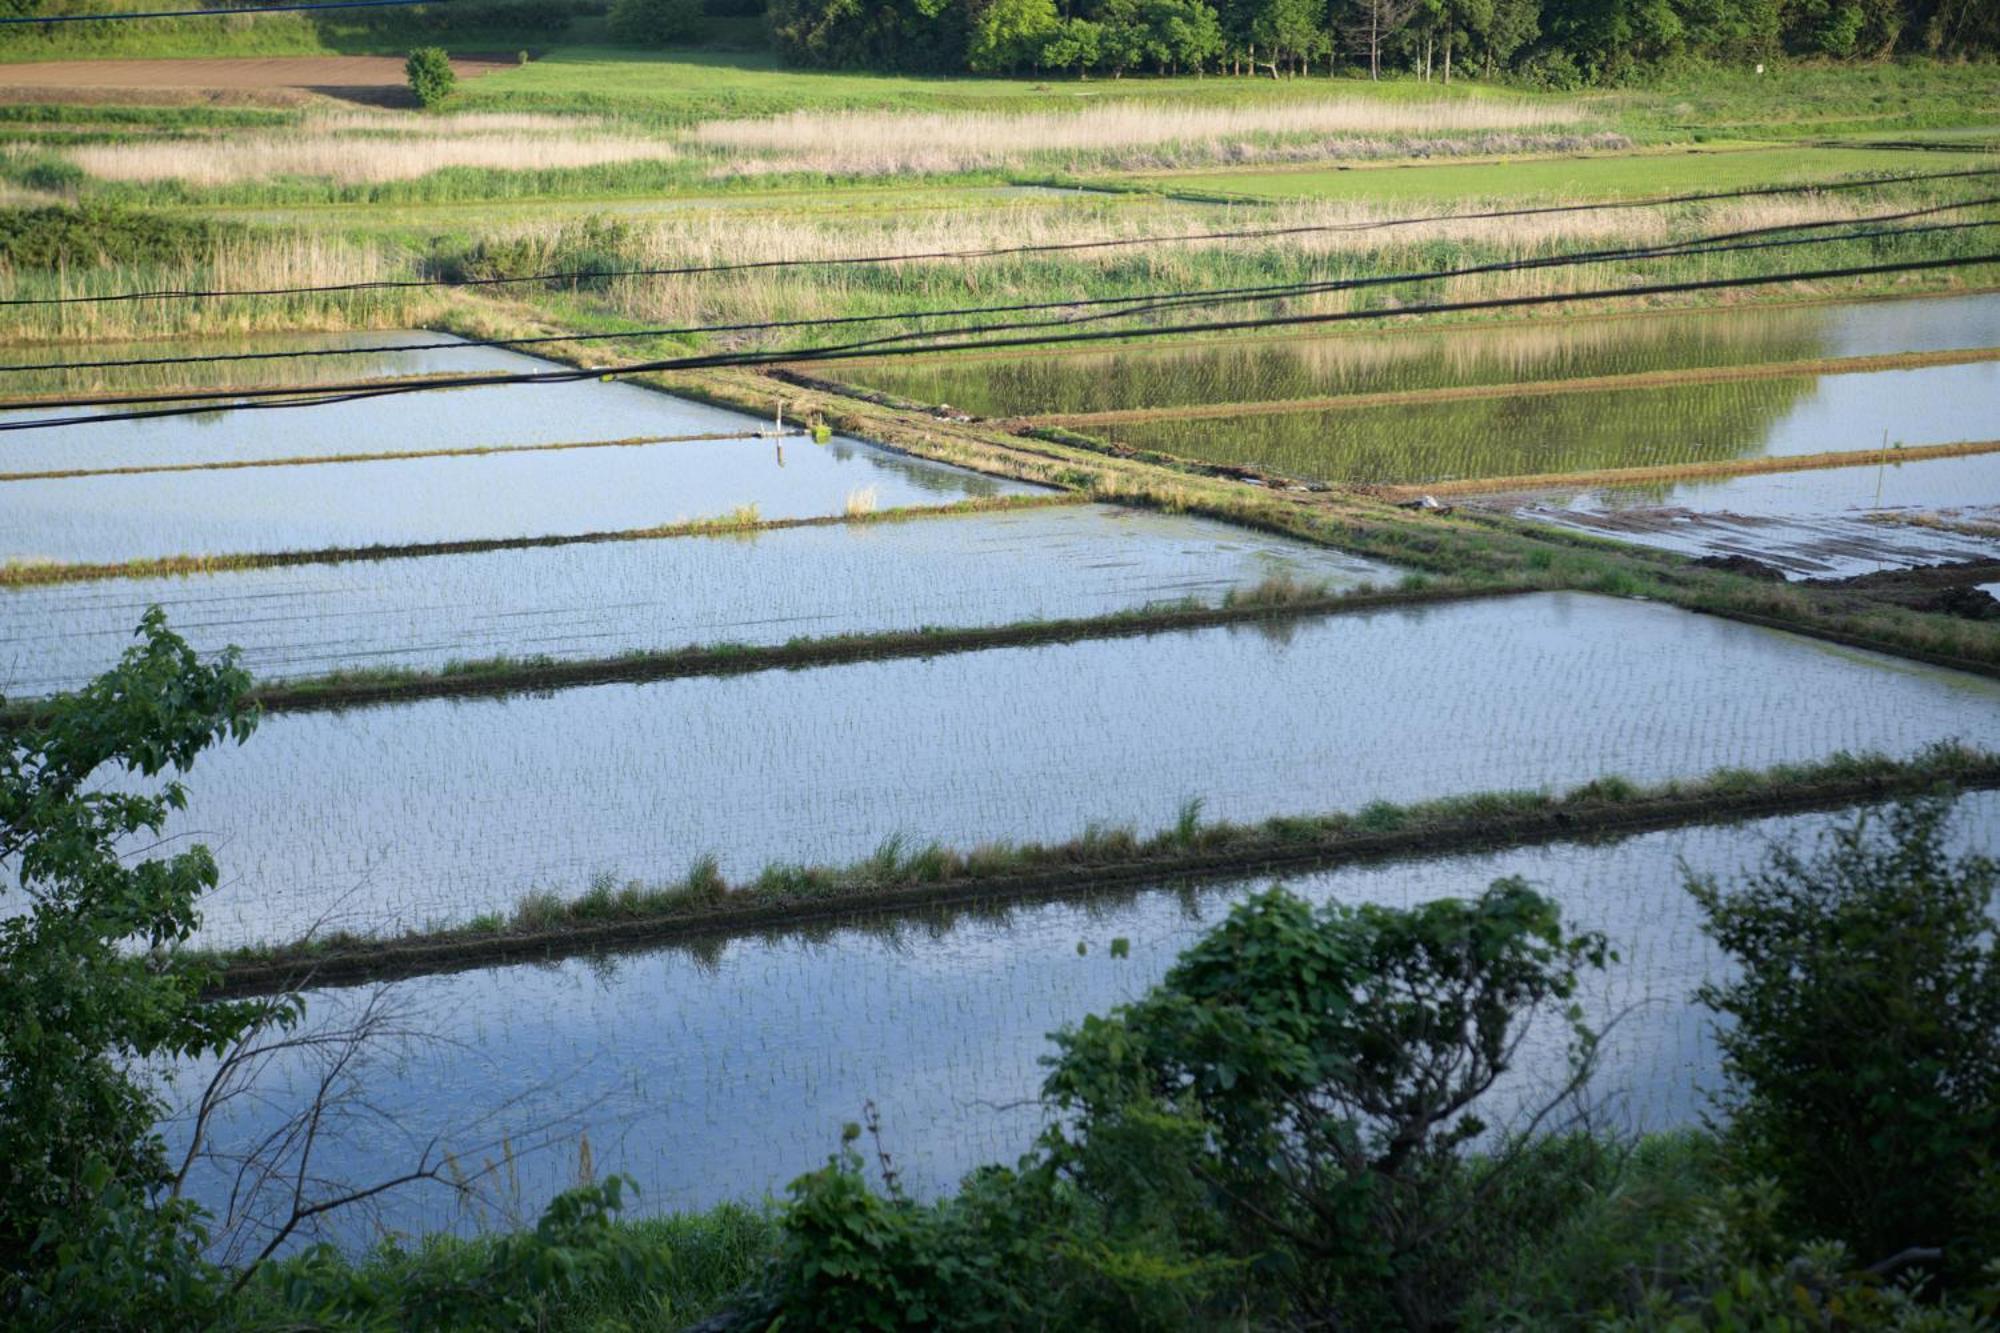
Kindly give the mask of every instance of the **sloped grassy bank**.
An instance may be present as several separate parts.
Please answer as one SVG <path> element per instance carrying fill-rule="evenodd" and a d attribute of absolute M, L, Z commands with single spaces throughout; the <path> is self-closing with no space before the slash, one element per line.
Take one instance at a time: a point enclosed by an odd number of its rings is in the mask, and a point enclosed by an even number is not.
<path fill-rule="evenodd" d="M 731 885 L 706 857 L 675 883 L 599 881 L 577 899 L 531 894 L 507 917 L 488 915 L 457 926 L 384 937 L 341 933 L 225 951 L 186 951 L 182 960 L 214 969 L 210 990 L 233 996 L 394 977 L 818 919 L 844 913 L 1076 894 L 1137 881 L 1324 867 L 1347 862 L 1626 834 L 1691 824 L 1833 808 L 1944 787 L 1967 791 L 2000 787 L 2000 755 L 1945 741 L 1907 759 L 1840 753 L 1822 761 L 1756 770 L 1722 769 L 1700 778 L 1643 786 L 1610 775 L 1564 792 L 1508 791 L 1477 793 L 1406 805 L 1377 802 L 1351 812 L 1277 817 L 1257 824 L 1203 823 L 1198 802 L 1185 808 L 1176 826 L 1145 838 L 1128 829 L 1092 828 L 1064 844 L 995 844 L 960 850 L 888 839 L 872 857 L 848 866 L 771 865 L 753 880 Z"/>

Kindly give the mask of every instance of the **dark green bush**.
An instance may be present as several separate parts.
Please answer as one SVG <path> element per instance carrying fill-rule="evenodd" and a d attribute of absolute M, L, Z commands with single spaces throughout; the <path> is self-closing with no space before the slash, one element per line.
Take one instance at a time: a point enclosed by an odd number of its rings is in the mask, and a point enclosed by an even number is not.
<path fill-rule="evenodd" d="M 620 43 L 646 47 L 657 47 L 685 41 L 695 35 L 703 19 L 702 0 L 613 0 L 608 17 L 608 28 L 613 38 Z"/>
<path fill-rule="evenodd" d="M 1982 854 L 1953 857 L 1946 848 L 1950 801 L 1928 797 L 1855 819 L 1811 860 L 1780 847 L 1762 870 L 1734 888 L 1698 878 L 1688 886 L 1706 915 L 1706 930 L 1741 966 L 1737 980 L 1702 987 L 1700 1001 L 1733 1021 L 1718 1033 L 1728 1082 L 1729 1141 L 1739 1156 L 1739 1179 L 1768 1176 L 1780 1185 L 1793 1234 L 1844 1241 L 1865 1263 L 1881 1260 L 1913 1246 L 1944 1249 L 1948 1271 L 1964 1282 L 2000 1252 L 2000 948 L 1993 933 L 2000 866 Z"/>
<path fill-rule="evenodd" d="M 440 105 L 450 96 L 455 87 L 456 78 L 447 52 L 441 47 L 421 47 L 410 52 L 405 66 L 408 85 L 421 105 L 430 108 Z"/>
<path fill-rule="evenodd" d="M 80 207 L 59 206 L 0 210 L 0 264 L 20 268 L 92 267 L 119 264 L 161 264 L 186 262 L 202 256 L 228 228 L 207 221 L 175 218 L 128 208 L 93 204 Z"/>

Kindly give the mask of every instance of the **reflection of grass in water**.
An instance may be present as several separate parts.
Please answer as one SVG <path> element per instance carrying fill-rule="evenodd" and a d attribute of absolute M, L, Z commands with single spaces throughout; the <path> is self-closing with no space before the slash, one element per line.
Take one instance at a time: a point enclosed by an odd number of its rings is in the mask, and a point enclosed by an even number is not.
<path fill-rule="evenodd" d="M 1378 392 L 1401 392 L 1456 385 L 1497 384 L 1813 358 L 1825 354 L 1826 311 L 1794 309 L 1744 315 L 1709 312 L 1626 319 L 1514 323 L 1506 328 L 1408 332 L 1368 337 L 1342 336 L 1184 346 L 1132 347 L 1112 352 L 953 364 L 944 360 L 892 362 L 857 369 L 853 377 L 873 387 L 923 402 L 948 402 L 981 415 L 1041 415 Z"/>
<path fill-rule="evenodd" d="M 1208 461 L 1250 465 L 1277 472 L 1335 482 L 1412 483 L 1441 479 L 1592 470 L 1722 460 L 1755 453 L 1771 426 L 1814 388 L 1814 379 L 1800 378 L 1525 398 L 1498 398 L 1379 409 L 1271 414 L 1223 420 L 1149 422 L 1106 429 L 1113 441 Z"/>

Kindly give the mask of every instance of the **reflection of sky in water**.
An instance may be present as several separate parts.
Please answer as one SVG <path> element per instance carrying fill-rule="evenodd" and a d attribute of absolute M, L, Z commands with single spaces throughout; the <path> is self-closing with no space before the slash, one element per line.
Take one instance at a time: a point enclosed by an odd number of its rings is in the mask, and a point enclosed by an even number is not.
<path fill-rule="evenodd" d="M 216 848 L 225 880 L 207 915 L 212 942 L 294 935 L 313 923 L 386 930 L 510 908 L 530 888 L 577 894 L 595 874 L 677 880 L 700 854 L 715 853 L 733 878 L 775 861 L 850 862 L 894 832 L 965 848 L 990 839 L 1068 840 L 1092 822 L 1159 829 L 1188 797 L 1204 797 L 1208 816 L 1242 820 L 1487 789 L 1572 784 L 1612 772 L 1643 780 L 1821 757 L 1838 748 L 1906 753 L 1944 736 L 2000 744 L 2000 683 L 1848 650 L 1666 607 L 1565 593 L 1304 621 L 818 669 L 563 690 L 544 697 L 433 702 L 267 718 L 250 744 L 205 755 L 191 780 L 191 808 L 169 830 L 198 832 Z"/>
<path fill-rule="evenodd" d="M 1397 572 L 1336 551 L 1188 516 L 1093 506 L 871 525 L 827 527 L 719 537 L 630 542 L 230 572 L 200 577 L 61 584 L 0 591 L 0 692 L 15 696 L 72 687 L 115 661 L 147 605 L 163 605 L 174 628 L 206 653 L 234 643 L 259 677 L 308 674 L 346 665 L 428 665 L 495 655 L 595 656 L 700 643 L 780 643 L 795 637 L 1096 615 L 1158 601 L 1218 600 L 1228 591 L 1283 572 L 1311 582 L 1394 584 Z"/>
<path fill-rule="evenodd" d="M 171 554 L 285 550 L 334 545 L 395 544 L 624 529 L 715 516 L 754 504 L 765 519 L 839 513 L 852 493 L 870 491 L 881 508 L 1033 489 L 840 438 L 821 446 L 801 437 L 778 442 L 749 439 L 565 452 L 0 483 L 0 558 L 110 561 Z M 155 421 L 115 422 L 0 435 L 0 472 L 621 439 L 643 436 L 755 431 L 770 423 L 628 384 L 585 383 L 436 391 L 301 409 L 213 412 Z M 560 369 L 550 363 L 492 348 L 372 355 L 255 372 L 282 382 L 439 372 Z M 368 346 L 443 335 L 377 334 L 353 336 Z"/>
<path fill-rule="evenodd" d="M 1000 915 L 821 931 L 420 979 L 392 988 L 458 1044 L 420 1054 L 370 1085 L 418 1144 L 434 1133 L 462 1146 L 512 1127 L 545 1126 L 557 1146 L 524 1162 L 522 1196 L 529 1211 L 573 1178 L 578 1138 L 587 1133 L 598 1170 L 634 1173 L 643 1210 L 690 1208 L 771 1191 L 821 1162 L 868 1098 L 880 1105 L 886 1144 L 915 1191 L 938 1193 L 978 1163 L 1014 1160 L 1041 1123 L 1032 1099 L 1050 1031 L 1140 994 L 1261 879 L 1194 890 L 1116 893 L 1087 904 L 1030 904 Z M 1438 897 L 1475 895 L 1496 877 L 1519 874 L 1559 901 L 1572 928 L 1604 930 L 1621 960 L 1586 984 L 1581 998 L 1594 1024 L 1617 1015 L 1593 1091 L 1613 1125 L 1658 1129 L 1693 1119 L 1716 1075 L 1706 1020 L 1686 999 L 1718 962 L 1682 885 L 1680 866 L 1728 877 L 1756 863 L 1774 838 L 1807 848 L 1834 817 L 1816 815 L 1643 835 L 1609 847 L 1553 846 L 1297 875 L 1289 886 L 1313 900 L 1410 905 Z M 1491 1103 L 1499 1118 L 1564 1071 L 1559 1031 L 1545 1025 Z M 396 1161 L 402 1145 L 372 1137 L 366 1145 L 336 1142 L 326 1163 L 336 1176 L 362 1177 Z M 2000 797 L 1984 793 L 1961 802 L 1956 833 L 1963 844 L 1990 843 L 2000 828 Z M 391 1224 L 421 1230 L 455 1220 L 442 1193 L 404 1195 L 390 1213 Z M 330 1015 L 357 1004 L 361 991 L 313 995 L 310 1013 Z M 456 1129 L 515 1096 L 524 1100 L 476 1134 Z M 228 1124 L 224 1136 L 248 1135 L 260 1124 L 255 1114 Z M 1111 959 L 1109 943 L 1128 939 L 1131 957 Z"/>
<path fill-rule="evenodd" d="M 740 506 L 756 505 L 762 519 L 839 514 L 851 492 L 872 490 L 880 508 L 1031 490 L 1028 486 L 915 460 L 862 444 L 782 441 L 755 441 L 664 444 L 645 447 L 240 470 L 17 482 L 0 485 L 0 556 L 99 561 L 188 553 L 225 553 L 623 530 L 728 514 Z M 385 424 L 368 443 L 400 438 Z"/>
<path fill-rule="evenodd" d="M 2000 505 L 2000 451 L 1964 457 L 1692 480 L 1659 486 L 1586 492 L 1570 502 L 1577 509 L 1667 507 L 1766 515 L 1815 516 L 1878 509 L 1932 510 L 1982 502 Z M 1992 425 L 2000 430 L 2000 417 Z"/>

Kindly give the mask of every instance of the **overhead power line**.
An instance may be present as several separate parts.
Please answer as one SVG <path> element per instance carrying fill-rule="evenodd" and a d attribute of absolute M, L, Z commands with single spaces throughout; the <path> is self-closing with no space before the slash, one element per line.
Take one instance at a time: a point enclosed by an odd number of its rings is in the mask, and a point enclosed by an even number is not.
<path fill-rule="evenodd" d="M 815 328 L 1060 310 L 1100 309 L 1100 314 L 1070 319 L 990 326 L 986 331 L 1099 321 L 1186 307 L 1277 299 L 1351 289 L 1591 263 L 1685 257 L 1791 246 L 1906 237 L 2000 226 L 2000 219 L 1760 240 L 1778 233 L 1903 220 L 2000 204 L 2000 195 L 1988 197 L 1865 217 L 1776 224 L 1649 246 L 1574 252 L 1435 270 L 1230 288 L 1176 290 L 1111 297 L 952 308 L 873 315 L 634 329 L 611 332 L 538 335 L 513 338 L 413 342 L 358 348 L 336 347 L 80 361 L 0 364 L 0 374 L 47 373 L 490 348 L 515 349 L 534 346 L 801 328 Z M 956 330 L 931 328 L 892 335 L 884 341 L 927 337 Z M 170 394 L 147 400 L 121 394 L 105 402 L 170 401 Z"/>
<path fill-rule="evenodd" d="M 257 288 L 168 289 L 56 297 L 3 298 L 0 307 L 57 306 L 150 300 L 178 300 L 315 295 L 426 288 L 478 288 L 537 283 L 572 283 L 623 278 L 695 276 L 791 268 L 812 268 L 962 260 L 1217 241 L 1275 239 L 1289 236 L 1386 230 L 1435 223 L 1464 222 L 1670 206 L 1748 198 L 1867 189 L 1904 184 L 2000 176 L 2000 167 L 1860 178 L 1631 199 L 1617 199 L 1355 222 L 1314 224 L 978 248 L 820 258 L 775 259 L 664 267 L 549 271 L 526 275 L 487 277 L 380 279 L 328 284 Z"/>
<path fill-rule="evenodd" d="M 1203 322 L 1135 330 L 1100 330 L 938 343 L 915 349 L 862 343 L 763 352 L 696 355 L 589 369 L 438 378 L 419 382 L 345 388 L 333 392 L 298 387 L 212 391 L 175 396 L 175 402 L 231 400 L 231 411 L 315 406 L 455 388 L 565 383 L 652 373 L 868 359 L 922 352 L 984 351 L 1288 327 L 1320 326 L 1361 320 L 1565 304 L 1580 301 L 1612 299 L 1971 267 L 2000 263 L 2000 251 L 1985 254 L 1789 272 L 1403 306 L 1394 309 L 1331 312 Z M 0 432 L 205 414 L 218 410 L 213 406 L 180 406 L 95 415 L 0 421 Z M 89 400 L 77 400 L 48 406 L 88 406 Z M 979 334 L 981 329 L 963 329 L 954 334 Z"/>
<path fill-rule="evenodd" d="M 208 8 L 166 11 L 112 12 L 0 18 L 0 26 L 29 24 L 48 25 L 75 23 L 110 22 L 192 17 L 216 17 L 225 15 L 407 6 L 449 2 L 449 0 L 321 0 L 313 3 L 270 4 L 224 8 Z"/>

